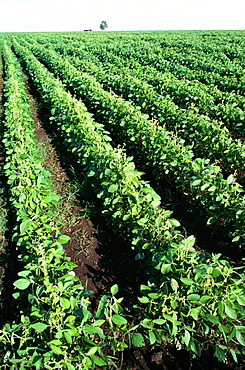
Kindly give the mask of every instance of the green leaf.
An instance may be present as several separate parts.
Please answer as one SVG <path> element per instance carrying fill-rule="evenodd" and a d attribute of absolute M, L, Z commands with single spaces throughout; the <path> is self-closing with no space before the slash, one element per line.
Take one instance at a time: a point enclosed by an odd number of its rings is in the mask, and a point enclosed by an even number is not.
<path fill-rule="evenodd" d="M 245 347 L 245 342 L 244 337 L 237 329 L 236 332 L 236 338 L 241 345 Z"/>
<path fill-rule="evenodd" d="M 22 235 L 26 233 L 29 228 L 30 225 L 32 221 L 30 220 L 25 220 L 27 221 L 23 221 L 20 225 L 20 234 Z"/>
<path fill-rule="evenodd" d="M 195 239 L 194 235 L 191 235 L 185 239 L 185 244 L 188 244 L 189 249 L 190 248 L 194 246 L 195 244 L 196 239 Z"/>
<path fill-rule="evenodd" d="M 136 347 L 143 347 L 145 344 L 143 336 L 139 333 L 133 333 L 132 336 L 132 344 Z"/>
<path fill-rule="evenodd" d="M 44 331 L 44 330 L 49 326 L 43 323 L 39 322 L 38 323 L 32 324 L 31 327 L 32 328 L 37 331 L 40 332 Z"/>
<path fill-rule="evenodd" d="M 76 370 L 75 367 L 71 364 L 67 363 L 66 366 L 68 370 Z"/>
<path fill-rule="evenodd" d="M 86 355 L 89 356 L 93 355 L 98 351 L 98 347 L 93 347 L 91 348 L 90 348 Z"/>
<path fill-rule="evenodd" d="M 105 175 L 108 176 L 111 174 L 111 169 L 107 168 L 105 171 Z"/>
<path fill-rule="evenodd" d="M 194 284 L 194 281 L 190 279 L 186 278 L 181 278 L 180 280 L 186 285 L 190 285 Z"/>
<path fill-rule="evenodd" d="M 138 299 L 141 303 L 145 303 L 145 304 L 149 302 L 149 298 L 145 296 L 141 297 L 138 297 Z"/>
<path fill-rule="evenodd" d="M 156 226 L 159 228 L 161 226 L 162 222 L 162 218 L 163 217 L 159 216 L 157 217 L 155 223 L 156 221 Z"/>
<path fill-rule="evenodd" d="M 67 309 L 71 308 L 70 307 L 70 302 L 67 298 L 61 297 L 60 301 L 62 308 Z"/>
<path fill-rule="evenodd" d="M 233 319 L 236 320 L 237 318 L 237 316 L 236 311 L 229 306 L 227 305 L 225 305 L 225 312 L 227 315 L 228 316 Z"/>
<path fill-rule="evenodd" d="M 71 334 L 67 331 L 65 331 L 64 334 L 64 336 L 68 344 L 72 344 L 73 342 Z"/>
<path fill-rule="evenodd" d="M 153 331 L 151 329 L 149 332 L 149 338 L 150 344 L 154 344 L 156 341 L 156 337 Z"/>
<path fill-rule="evenodd" d="M 166 321 L 162 319 L 154 319 L 153 322 L 154 323 L 158 325 L 163 325 Z"/>
<path fill-rule="evenodd" d="M 85 331 L 86 329 L 87 333 L 92 335 L 94 334 L 98 334 L 100 338 L 104 338 L 105 337 L 104 334 L 103 330 L 101 328 L 92 326 L 93 325 L 86 324 L 85 327 Z"/>
<path fill-rule="evenodd" d="M 207 225 L 210 225 L 214 223 L 215 222 L 215 218 L 214 217 L 210 217 L 207 221 Z"/>
<path fill-rule="evenodd" d="M 127 320 L 123 317 L 119 315 L 113 315 L 111 318 L 114 323 L 115 324 L 121 326 L 119 325 L 123 325 L 127 323 Z"/>
<path fill-rule="evenodd" d="M 113 295 L 113 296 L 117 294 L 119 289 L 118 290 L 118 285 L 116 284 L 112 286 L 110 290 L 112 295 Z"/>
<path fill-rule="evenodd" d="M 143 294 L 145 291 L 147 295 L 147 292 L 151 291 L 151 288 L 149 286 L 145 285 L 141 284 L 143 285 L 140 285 L 140 290 Z"/>
<path fill-rule="evenodd" d="M 201 352 L 200 354 L 200 349 L 197 343 L 192 340 L 190 342 L 190 347 L 193 352 L 199 356 L 200 356 Z"/>
<path fill-rule="evenodd" d="M 179 227 L 180 226 L 180 222 L 178 220 L 174 219 L 169 219 L 169 220 L 171 224 L 172 225 L 176 227 Z"/>
<path fill-rule="evenodd" d="M 149 218 L 144 217 L 146 218 L 142 218 L 136 222 L 141 226 L 143 226 L 147 223 L 148 219 Z"/>
<path fill-rule="evenodd" d="M 162 264 L 161 268 L 161 272 L 162 274 L 166 274 L 170 272 L 171 270 L 171 266 L 173 265 L 169 264 Z"/>
<path fill-rule="evenodd" d="M 215 355 L 219 360 L 224 361 L 225 361 L 226 355 L 224 350 L 218 345 L 216 345 L 215 348 Z"/>
<path fill-rule="evenodd" d="M 171 303 L 171 307 L 175 310 L 179 305 L 179 304 L 176 300 L 172 300 Z"/>
<path fill-rule="evenodd" d="M 96 173 L 92 170 L 90 170 L 90 172 L 86 175 L 89 177 L 93 177 L 95 174 Z"/>
<path fill-rule="evenodd" d="M 189 346 L 191 336 L 190 335 L 189 331 L 187 330 L 185 330 L 185 332 L 184 341 L 187 347 Z"/>
<path fill-rule="evenodd" d="M 22 270 L 24 271 L 20 271 L 18 274 L 18 276 L 26 278 L 24 277 L 29 277 L 27 276 L 31 274 L 31 271 L 27 270 Z"/>
<path fill-rule="evenodd" d="M 99 320 L 99 319 L 95 321 L 92 325 L 95 327 L 97 327 L 103 325 L 105 321 L 104 319 Z"/>
<path fill-rule="evenodd" d="M 78 303 L 76 298 L 74 297 L 70 297 L 70 305 L 72 310 L 76 307 L 77 303 Z"/>
<path fill-rule="evenodd" d="M 205 184 L 201 187 L 201 191 L 202 191 L 206 190 L 209 186 L 211 184 Z"/>
<path fill-rule="evenodd" d="M 17 288 L 21 290 L 24 290 L 28 288 L 31 282 L 29 280 L 22 278 L 23 279 L 19 279 L 14 282 L 13 285 Z"/>
<path fill-rule="evenodd" d="M 94 361 L 94 363 L 98 366 L 105 366 L 107 365 L 105 361 L 99 357 L 95 355 L 92 356 L 92 357 Z"/>
<path fill-rule="evenodd" d="M 241 297 L 237 297 L 237 301 L 240 305 L 245 306 L 245 297 L 243 296 L 239 296 Z"/>
<path fill-rule="evenodd" d="M 140 252 L 136 254 L 135 259 L 137 261 L 141 260 L 145 258 L 145 253 L 141 252 Z"/>
<path fill-rule="evenodd" d="M 57 242 L 61 244 L 66 244 L 70 239 L 70 237 L 66 235 L 60 235 L 58 238 Z"/>
<path fill-rule="evenodd" d="M 214 324 L 219 324 L 220 320 L 221 319 L 217 316 L 212 315 L 208 314 L 206 314 L 206 316 L 207 320 L 208 320 Z"/>
<path fill-rule="evenodd" d="M 113 193 L 117 191 L 118 189 L 118 185 L 117 184 L 113 184 L 108 188 L 108 192 L 111 193 Z"/>
<path fill-rule="evenodd" d="M 232 356 L 234 361 L 237 363 L 238 361 L 236 353 L 234 349 L 230 348 L 229 349 L 229 350 Z"/>
<path fill-rule="evenodd" d="M 54 354 L 61 355 L 63 354 L 63 350 L 60 348 L 53 345 L 49 346 L 51 347 L 51 350 Z"/>
<path fill-rule="evenodd" d="M 231 175 L 229 175 L 227 179 L 227 183 L 228 185 L 232 183 L 233 181 L 234 183 L 234 177 L 231 173 Z"/>
<path fill-rule="evenodd" d="M 199 301 L 200 297 L 200 295 L 198 294 L 189 294 L 187 297 L 188 300 L 193 301 Z"/>
<path fill-rule="evenodd" d="M 212 300 L 213 298 L 210 296 L 205 295 L 200 298 L 200 302 L 201 304 L 205 304 Z"/>
<path fill-rule="evenodd" d="M 191 185 L 193 186 L 197 186 L 201 184 L 201 179 L 197 179 L 193 181 Z"/>
<path fill-rule="evenodd" d="M 196 308 L 191 309 L 189 315 L 193 317 L 195 321 L 196 320 L 197 322 L 200 312 L 200 308 L 198 307 Z"/>
<path fill-rule="evenodd" d="M 242 210 L 240 210 L 236 212 L 236 219 L 241 219 L 244 215 L 244 211 Z"/>

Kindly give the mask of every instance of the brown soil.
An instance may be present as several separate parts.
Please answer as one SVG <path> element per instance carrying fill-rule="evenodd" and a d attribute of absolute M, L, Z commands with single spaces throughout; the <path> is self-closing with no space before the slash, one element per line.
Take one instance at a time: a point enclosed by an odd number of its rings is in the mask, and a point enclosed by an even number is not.
<path fill-rule="evenodd" d="M 60 211 L 59 216 L 62 222 L 59 228 L 62 232 L 70 237 L 70 241 L 64 246 L 66 253 L 77 266 L 74 271 L 79 278 L 86 289 L 98 294 L 98 287 L 93 282 L 93 275 L 90 270 L 95 271 L 98 267 L 99 256 L 96 250 L 99 243 L 95 236 L 95 230 L 91 221 L 86 218 L 81 216 L 81 212 L 82 208 L 78 201 L 72 193 L 71 187 L 69 183 L 69 179 L 59 160 L 58 155 L 53 146 L 50 138 L 42 126 L 38 111 L 36 102 L 29 92 L 29 100 L 31 108 L 31 116 L 34 121 L 35 127 L 35 135 L 41 148 L 42 146 L 45 154 L 43 166 L 50 171 L 53 184 L 56 192 L 60 197 Z M 25 86 L 29 89 L 27 81 Z"/>

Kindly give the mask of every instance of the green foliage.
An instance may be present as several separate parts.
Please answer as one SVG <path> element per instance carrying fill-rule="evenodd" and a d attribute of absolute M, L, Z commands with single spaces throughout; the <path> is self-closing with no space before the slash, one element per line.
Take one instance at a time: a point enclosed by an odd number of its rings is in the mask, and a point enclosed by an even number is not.
<path fill-rule="evenodd" d="M 54 47 L 64 55 L 68 54 L 66 58 L 81 71 L 90 73 L 108 90 L 113 89 L 114 92 L 137 105 L 141 107 L 142 112 L 149 114 L 150 118 L 157 120 L 161 124 L 165 124 L 168 129 L 177 131 L 179 136 L 185 139 L 186 143 L 190 144 L 196 156 L 207 156 L 212 159 L 221 161 L 223 166 L 227 166 L 227 155 L 229 158 L 229 170 L 239 168 L 244 161 L 244 147 L 241 141 L 233 140 L 228 131 L 219 121 L 212 120 L 207 116 L 202 115 L 210 112 L 213 105 L 213 111 L 218 109 L 215 103 L 218 99 L 221 103 L 224 98 L 223 94 L 215 88 L 206 87 L 206 86 L 197 81 L 179 80 L 169 72 L 162 73 L 150 66 L 144 67 L 135 61 L 133 68 L 127 67 L 128 60 L 110 53 L 101 52 L 97 54 L 92 54 L 93 50 L 88 52 L 75 47 L 59 44 Z M 228 103 L 225 106 L 229 113 L 225 117 L 218 112 L 216 118 L 221 119 L 226 125 L 228 116 L 230 120 L 235 108 Z M 242 122 L 242 112 L 239 117 L 235 119 L 236 126 Z M 69 58 L 69 54 L 77 56 L 76 58 Z M 32 45 L 32 49 L 35 53 L 36 48 Z M 220 103 L 218 107 L 224 105 Z"/>
<path fill-rule="evenodd" d="M 11 196 L 10 200 L 16 211 L 17 221 L 14 231 L 13 237 L 18 247 L 19 259 L 24 265 L 23 270 L 18 273 L 19 278 L 14 282 L 16 304 L 20 311 L 21 317 L 20 322 L 6 323 L 0 331 L 0 350 L 1 354 L 0 367 L 9 368 L 44 369 L 63 368 L 74 369 L 81 365 L 86 369 L 93 369 L 97 366 L 107 365 L 108 361 L 114 363 L 112 357 L 103 353 L 103 347 L 122 347 L 128 330 L 125 326 L 124 333 L 115 335 L 118 320 L 112 320 L 117 316 L 124 320 L 119 300 L 114 296 L 118 290 L 117 286 L 112 287 L 112 294 L 101 298 L 103 305 L 103 313 L 100 318 L 92 315 L 89 309 L 90 303 L 88 297 L 92 292 L 85 291 L 72 269 L 77 266 L 65 255 L 63 245 L 69 240 L 68 236 L 62 235 L 58 229 L 55 218 L 55 211 L 58 204 L 58 197 L 53 191 L 49 172 L 42 167 L 34 135 L 33 122 L 30 116 L 27 97 L 22 78 L 19 65 L 7 44 L 5 44 L 4 51 L 6 80 L 5 85 L 5 94 L 6 98 L 5 109 L 5 124 L 4 143 L 7 155 L 4 168 L 10 188 Z"/>
<path fill-rule="evenodd" d="M 244 243 L 245 234 L 244 221 L 244 209 L 245 205 L 243 188 L 236 182 L 235 176 L 231 175 L 225 180 L 220 166 L 210 163 L 210 159 L 200 158 L 193 159 L 194 154 L 189 146 L 185 146 L 185 141 L 167 130 L 153 121 L 151 121 L 134 106 L 110 92 L 106 92 L 98 82 L 92 77 L 79 71 L 68 62 L 55 53 L 41 48 L 32 48 L 37 56 L 43 61 L 56 73 L 63 79 L 67 86 L 72 88 L 94 114 L 97 121 L 106 123 L 112 137 L 118 141 L 122 139 L 129 153 L 140 158 L 153 172 L 156 178 L 161 180 L 167 176 L 169 180 L 175 182 L 175 186 L 179 188 L 184 194 L 188 194 L 191 203 L 196 203 L 206 214 L 207 225 L 213 228 L 218 224 L 224 226 L 224 231 L 229 229 L 229 234 L 234 242 Z M 220 150 L 220 136 L 211 131 L 210 136 L 205 132 L 209 129 L 203 127 L 204 137 L 200 138 L 200 142 L 213 141 L 213 137 L 217 138 L 218 146 Z M 235 146 L 231 151 L 235 156 L 242 146 Z M 195 116 L 190 125 L 196 131 L 196 120 Z M 116 185 L 112 185 L 109 192 L 113 192 Z M 145 96 L 149 93 L 145 89 Z M 199 126 L 198 133 L 202 131 Z M 224 136 L 224 142 L 228 138 Z"/>
<path fill-rule="evenodd" d="M 5 240 L 5 236 L 7 220 L 7 216 L 6 197 L 6 193 L 4 189 L 4 186 L 2 177 L 3 169 L 3 164 L 1 159 L 0 166 L 0 253 L 4 253 Z M 2 104 L 2 92 L 0 89 L 0 124 L 2 124 L 3 114 L 1 106 Z M 3 76 L 2 54 L 0 50 L 0 78 L 4 77 Z M 0 144 L 0 154 L 3 159 L 3 146 L 4 145 Z M 2 136 L 3 132 L 2 128 L 0 128 L 0 141 L 2 141 Z M 0 283 L 1 281 L 1 275 L 0 277 Z"/>
<path fill-rule="evenodd" d="M 105 317 L 108 321 L 109 327 L 116 323 L 120 329 L 115 331 L 119 337 L 123 332 L 128 334 L 133 344 L 144 345 L 143 336 L 146 332 L 151 343 L 174 343 L 177 348 L 189 348 L 195 355 L 199 355 L 201 350 L 211 345 L 219 359 L 224 360 L 230 351 L 234 359 L 236 354 L 245 352 L 242 341 L 244 308 L 239 302 L 243 302 L 245 287 L 244 275 L 219 256 L 195 251 L 195 239 L 192 235 L 185 239 L 178 229 L 180 223 L 171 217 L 172 212 L 159 207 L 161 199 L 147 183 L 141 180 L 141 173 L 136 170 L 132 158 L 127 157 L 123 149 L 113 149 L 110 143 L 111 139 L 103 126 L 93 120 L 82 102 L 75 99 L 65 90 L 62 84 L 38 62 L 28 50 L 15 42 L 13 47 L 27 69 L 45 104 L 51 110 L 51 123 L 55 125 L 67 148 L 77 156 L 77 161 L 83 165 L 103 204 L 103 214 L 112 225 L 123 235 L 131 241 L 142 267 L 149 275 L 148 284 L 141 287 L 141 294 L 136 312 L 142 312 L 140 326 L 131 328 L 127 333 L 126 320 L 120 312 L 112 312 L 110 307 L 106 309 L 106 297 L 102 298 L 96 314 L 96 319 L 101 321 Z M 119 126 L 121 133 L 134 150 L 145 143 L 145 148 L 151 148 L 154 168 L 158 165 L 154 153 L 162 150 L 162 136 L 166 134 L 165 159 L 171 148 L 175 148 L 177 153 L 176 160 L 173 160 L 173 150 L 165 168 L 177 168 L 181 160 L 181 142 L 177 147 L 171 135 L 165 132 L 158 126 L 151 124 L 143 117 L 136 115 L 135 109 L 127 103 L 110 112 L 104 107 L 117 101 L 109 98 L 105 92 L 106 99 L 103 106 L 99 106 L 101 99 L 93 97 L 97 109 L 107 113 L 107 120 L 113 119 L 121 109 L 133 113 L 128 120 Z M 240 191 L 240 184 L 235 184 L 233 175 L 224 180 L 216 166 L 208 166 L 201 160 L 192 161 L 192 156 L 186 155 L 188 162 L 181 168 L 188 172 L 190 166 L 203 176 L 192 178 L 190 189 L 200 187 L 207 197 L 220 189 L 216 181 L 225 186 L 228 196 L 233 188 L 238 195 Z M 88 323 L 84 330 L 91 335 L 96 332 L 102 340 L 103 335 L 96 325 Z M 117 341 L 109 335 L 111 345 L 114 350 L 123 349 L 126 343 Z M 80 90 L 85 87 L 88 96 L 92 93 L 87 89 L 85 75 L 83 79 L 77 78 L 76 83 Z M 62 300 L 62 310 L 69 310 L 70 301 Z M 210 173 L 215 173 L 215 182 L 211 182 L 204 177 Z M 69 84 L 76 80 L 72 78 L 73 68 L 69 65 Z M 83 318 L 83 310 L 79 308 L 75 313 L 78 317 Z M 56 352 L 59 343 L 51 341 L 50 345 Z M 117 287 L 112 287 L 111 293 L 117 292 Z M 67 72 L 63 61 L 63 74 Z M 116 122 L 111 125 L 117 131 Z M 221 196 L 226 191 L 222 187 L 222 194 L 215 194 Z M 218 205 L 222 204 L 221 200 L 217 199 Z M 130 120 L 134 120 L 136 129 Z M 98 88 L 101 97 L 103 92 Z M 95 350 L 91 348 L 90 355 Z M 231 197 L 231 201 L 237 201 Z M 92 82 L 97 86 L 91 77 Z"/>

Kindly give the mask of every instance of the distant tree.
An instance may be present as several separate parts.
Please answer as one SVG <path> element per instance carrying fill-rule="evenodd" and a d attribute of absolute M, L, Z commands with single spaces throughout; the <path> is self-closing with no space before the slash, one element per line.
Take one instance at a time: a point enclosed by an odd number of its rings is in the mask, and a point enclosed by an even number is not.
<path fill-rule="evenodd" d="M 102 31 L 106 29 L 108 26 L 106 21 L 102 21 L 100 25 L 100 28 Z"/>

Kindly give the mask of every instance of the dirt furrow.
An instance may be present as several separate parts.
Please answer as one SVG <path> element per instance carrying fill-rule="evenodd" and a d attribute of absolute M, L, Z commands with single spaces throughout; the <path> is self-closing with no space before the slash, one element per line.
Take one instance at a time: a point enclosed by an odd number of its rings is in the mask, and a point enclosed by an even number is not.
<path fill-rule="evenodd" d="M 74 271 L 81 281 L 86 290 L 92 290 L 96 295 L 98 292 L 98 287 L 93 282 L 93 276 L 90 274 L 92 269 L 95 275 L 98 267 L 99 256 L 96 250 L 98 247 L 98 241 L 95 235 L 96 232 L 91 221 L 88 218 L 81 216 L 82 208 L 79 201 L 76 197 L 70 184 L 69 179 L 65 170 L 62 166 L 57 153 L 53 145 L 50 137 L 45 130 L 42 125 L 38 110 L 38 104 L 30 92 L 30 87 L 26 78 L 25 78 L 31 110 L 31 116 L 34 122 L 35 134 L 40 151 L 44 159 L 42 165 L 50 172 L 55 191 L 60 197 L 60 202 L 58 216 L 60 224 L 59 229 L 71 238 L 69 242 L 64 246 L 66 253 L 77 266 Z"/>

